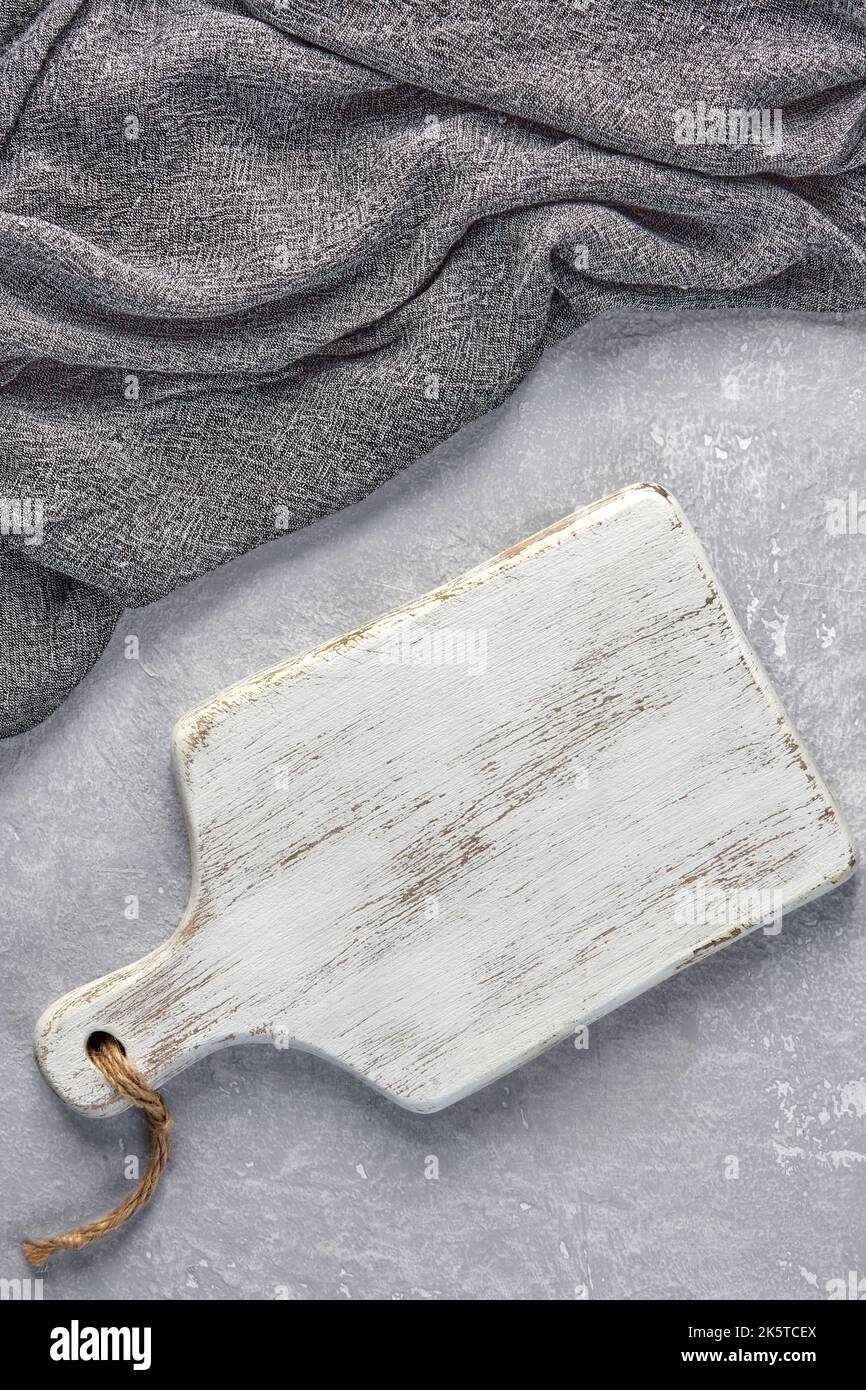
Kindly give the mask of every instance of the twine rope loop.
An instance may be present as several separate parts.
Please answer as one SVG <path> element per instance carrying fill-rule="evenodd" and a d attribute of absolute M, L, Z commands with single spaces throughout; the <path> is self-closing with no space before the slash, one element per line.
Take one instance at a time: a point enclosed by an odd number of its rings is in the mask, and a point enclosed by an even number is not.
<path fill-rule="evenodd" d="M 22 1242 L 22 1250 L 29 1264 L 35 1267 L 43 1266 L 52 1255 L 60 1250 L 78 1250 L 118 1229 L 152 1198 L 166 1167 L 170 1150 L 170 1138 L 173 1121 L 162 1095 L 150 1087 L 144 1077 L 127 1057 L 124 1049 L 117 1039 L 108 1034 L 98 1034 L 87 1044 L 90 1059 L 121 1098 L 141 1110 L 150 1136 L 149 1152 L 146 1169 L 135 1190 L 103 1217 L 52 1237 Z"/>

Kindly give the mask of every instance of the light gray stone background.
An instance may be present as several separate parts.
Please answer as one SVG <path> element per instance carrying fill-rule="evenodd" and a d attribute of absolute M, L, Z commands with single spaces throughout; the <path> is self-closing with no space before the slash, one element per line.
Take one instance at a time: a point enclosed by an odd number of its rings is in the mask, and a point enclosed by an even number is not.
<path fill-rule="evenodd" d="M 582 504 L 639 479 L 663 482 L 687 508 L 761 656 L 862 843 L 866 832 L 866 535 L 828 535 L 826 504 L 858 491 L 866 515 L 866 320 L 692 316 L 602 320 L 553 350 L 504 407 L 464 431 L 357 507 L 246 557 L 148 609 L 127 613 L 97 669 L 45 725 L 0 747 L 0 843 L 2 847 L 2 1277 L 28 1275 L 16 1242 L 101 1214 L 127 1190 L 124 1156 L 145 1152 L 137 1116 L 95 1122 L 70 1113 L 43 1082 L 30 1053 L 34 1019 L 60 993 L 140 956 L 174 930 L 188 896 L 188 846 L 168 762 L 172 725 L 183 711 L 250 673 L 308 648 L 431 588 Z M 587 1051 L 567 1042 L 493 1087 L 432 1118 L 407 1114 L 325 1061 L 268 1047 L 227 1049 L 167 1086 L 177 1125 L 173 1161 L 154 1204 L 123 1234 L 78 1256 L 59 1256 L 45 1275 L 44 1298 L 259 1299 L 821 1299 L 852 1270 L 866 1280 L 866 953 L 863 886 L 857 879 L 786 920 L 782 932 L 737 944 L 592 1025 Z M 139 637 L 140 660 L 125 657 L 127 636 Z M 141 901 L 137 920 L 123 913 L 129 895 Z"/>

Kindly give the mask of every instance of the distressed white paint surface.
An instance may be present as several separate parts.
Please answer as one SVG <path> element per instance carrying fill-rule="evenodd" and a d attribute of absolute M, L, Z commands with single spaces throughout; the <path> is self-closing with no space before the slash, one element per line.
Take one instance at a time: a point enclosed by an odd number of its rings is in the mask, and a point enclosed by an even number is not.
<path fill-rule="evenodd" d="M 727 604 L 687 520 L 663 490 L 642 485 L 578 513 L 435 593 L 313 652 L 252 679 L 180 720 L 173 751 L 192 841 L 194 880 L 189 908 L 175 936 L 148 957 L 59 1000 L 38 1022 L 36 1056 L 53 1087 L 79 1111 L 105 1115 L 120 1109 L 84 1051 L 91 1031 L 111 1031 L 157 1086 L 197 1057 L 233 1041 L 287 1042 L 329 1056 L 413 1110 L 436 1110 L 510 1070 L 583 1024 L 758 925 L 769 907 L 792 908 L 848 877 L 856 864 L 851 836 Z M 401 631 L 466 646 L 463 662 L 401 663 Z"/>

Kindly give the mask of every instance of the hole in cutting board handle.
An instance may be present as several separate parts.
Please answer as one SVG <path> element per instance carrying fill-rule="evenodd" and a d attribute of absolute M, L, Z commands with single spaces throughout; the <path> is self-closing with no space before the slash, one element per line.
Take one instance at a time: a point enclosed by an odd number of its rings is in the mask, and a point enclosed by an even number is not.
<path fill-rule="evenodd" d="M 122 1042 L 112 1034 L 102 1030 L 98 1030 L 91 1033 L 88 1037 L 85 1045 L 87 1054 L 92 1063 L 93 1054 L 99 1051 L 105 1042 L 110 1041 L 115 1042 L 125 1057 L 126 1050 Z"/>

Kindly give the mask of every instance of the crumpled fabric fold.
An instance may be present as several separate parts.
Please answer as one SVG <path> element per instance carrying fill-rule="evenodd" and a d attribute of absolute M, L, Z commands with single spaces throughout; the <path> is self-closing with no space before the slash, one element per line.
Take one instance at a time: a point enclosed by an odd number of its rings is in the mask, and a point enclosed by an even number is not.
<path fill-rule="evenodd" d="M 850 0 L 663 3 L 659 0 L 495 0 L 475 7 L 452 0 L 259 0 L 245 4 L 203 0 L 0 0 L 0 735 L 15 734 L 46 717 L 92 666 L 125 606 L 145 604 L 240 553 L 357 500 L 465 423 L 504 400 L 550 343 L 611 308 L 850 311 L 866 304 L 866 14 Z"/>

